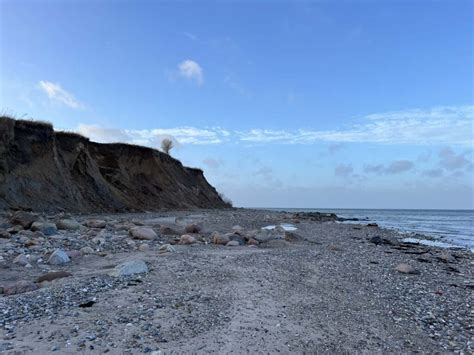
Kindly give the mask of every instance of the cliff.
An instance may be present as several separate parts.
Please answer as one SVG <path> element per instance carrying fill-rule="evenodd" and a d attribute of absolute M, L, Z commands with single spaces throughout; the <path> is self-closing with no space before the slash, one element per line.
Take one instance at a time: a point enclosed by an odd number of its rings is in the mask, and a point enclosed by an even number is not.
<path fill-rule="evenodd" d="M 79 212 L 89 212 L 203 208 L 221 208 L 230 207 L 220 197 L 215 189 L 206 180 L 201 170 L 185 167 L 177 160 L 166 154 L 150 148 L 119 143 L 115 144 L 103 144 L 92 142 L 82 136 L 73 133 L 55 132 L 51 124 L 34 121 L 16 120 L 2 116 L 0 120 L 0 209 L 19 208 L 40 211 L 54 211 L 61 210 Z"/>

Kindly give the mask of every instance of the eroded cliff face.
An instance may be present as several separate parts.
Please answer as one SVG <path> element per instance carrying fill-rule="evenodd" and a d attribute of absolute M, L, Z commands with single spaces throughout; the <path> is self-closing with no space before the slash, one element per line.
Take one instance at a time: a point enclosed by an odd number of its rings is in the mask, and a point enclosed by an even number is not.
<path fill-rule="evenodd" d="M 154 149 L 124 144 L 99 144 L 72 133 L 55 132 L 50 124 L 11 119 L 7 117 L 0 117 L 0 209 L 13 208 L 31 209 L 39 211 L 53 211 L 62 210 L 80 212 L 118 211 L 199 208 L 221 208 L 230 207 L 219 196 L 216 190 L 206 180 L 201 170 L 184 167 L 179 161 Z"/>

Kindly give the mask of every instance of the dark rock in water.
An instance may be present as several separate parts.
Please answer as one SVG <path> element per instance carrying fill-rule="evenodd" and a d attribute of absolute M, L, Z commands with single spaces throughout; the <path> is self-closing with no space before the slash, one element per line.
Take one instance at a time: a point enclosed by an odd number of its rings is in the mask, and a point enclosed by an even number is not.
<path fill-rule="evenodd" d="M 376 223 L 368 223 L 367 226 L 370 227 L 378 227 L 378 224 Z"/>
<path fill-rule="evenodd" d="M 16 212 L 10 219 L 10 222 L 15 225 L 20 225 L 25 229 L 29 229 L 33 223 L 39 219 L 38 216 L 35 215 L 29 212 L 22 211 L 18 211 L 20 212 Z M 1 147 L 1 142 L 0 145 Z"/>
<path fill-rule="evenodd" d="M 17 120 L 4 116 L 0 117 L 0 209 L 27 207 L 39 211 L 55 211 L 62 210 L 79 212 L 128 211 L 158 210 L 165 208 L 221 208 L 230 207 L 206 180 L 202 170 L 184 167 L 181 162 L 166 154 L 150 148 L 126 144 L 103 144 L 92 142 L 88 139 L 75 133 L 55 132 L 50 124 L 32 121 Z M 36 220 L 29 215 L 27 220 L 18 218 L 16 222 L 27 228 Z"/>
<path fill-rule="evenodd" d="M 341 219 L 336 215 L 337 214 L 332 213 L 310 212 L 298 212 L 293 215 L 293 219 L 300 220 L 308 220 L 316 222 L 320 222 L 337 221 Z"/>

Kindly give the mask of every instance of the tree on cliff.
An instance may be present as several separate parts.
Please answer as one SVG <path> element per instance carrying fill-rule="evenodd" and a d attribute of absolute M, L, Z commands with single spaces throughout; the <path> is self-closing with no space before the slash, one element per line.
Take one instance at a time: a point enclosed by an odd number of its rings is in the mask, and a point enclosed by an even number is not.
<path fill-rule="evenodd" d="M 169 155 L 170 150 L 174 147 L 173 141 L 167 138 L 166 138 L 161 141 L 161 147 L 162 151 Z"/>

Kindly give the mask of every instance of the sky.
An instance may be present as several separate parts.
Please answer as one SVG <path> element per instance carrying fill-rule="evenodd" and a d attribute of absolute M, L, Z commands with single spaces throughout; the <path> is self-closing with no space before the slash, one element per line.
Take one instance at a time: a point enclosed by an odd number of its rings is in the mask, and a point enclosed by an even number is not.
<path fill-rule="evenodd" d="M 207 180 L 239 207 L 345 208 L 408 208 L 473 209 L 474 199 L 473 1 L 207 1 L 48 1 L 0 0 L 0 110 L 18 117 L 51 121 L 56 129 L 79 132 L 98 142 L 127 142 L 159 148 L 162 138 L 171 138 L 176 144 L 171 154 L 188 166 L 203 168 Z"/>

